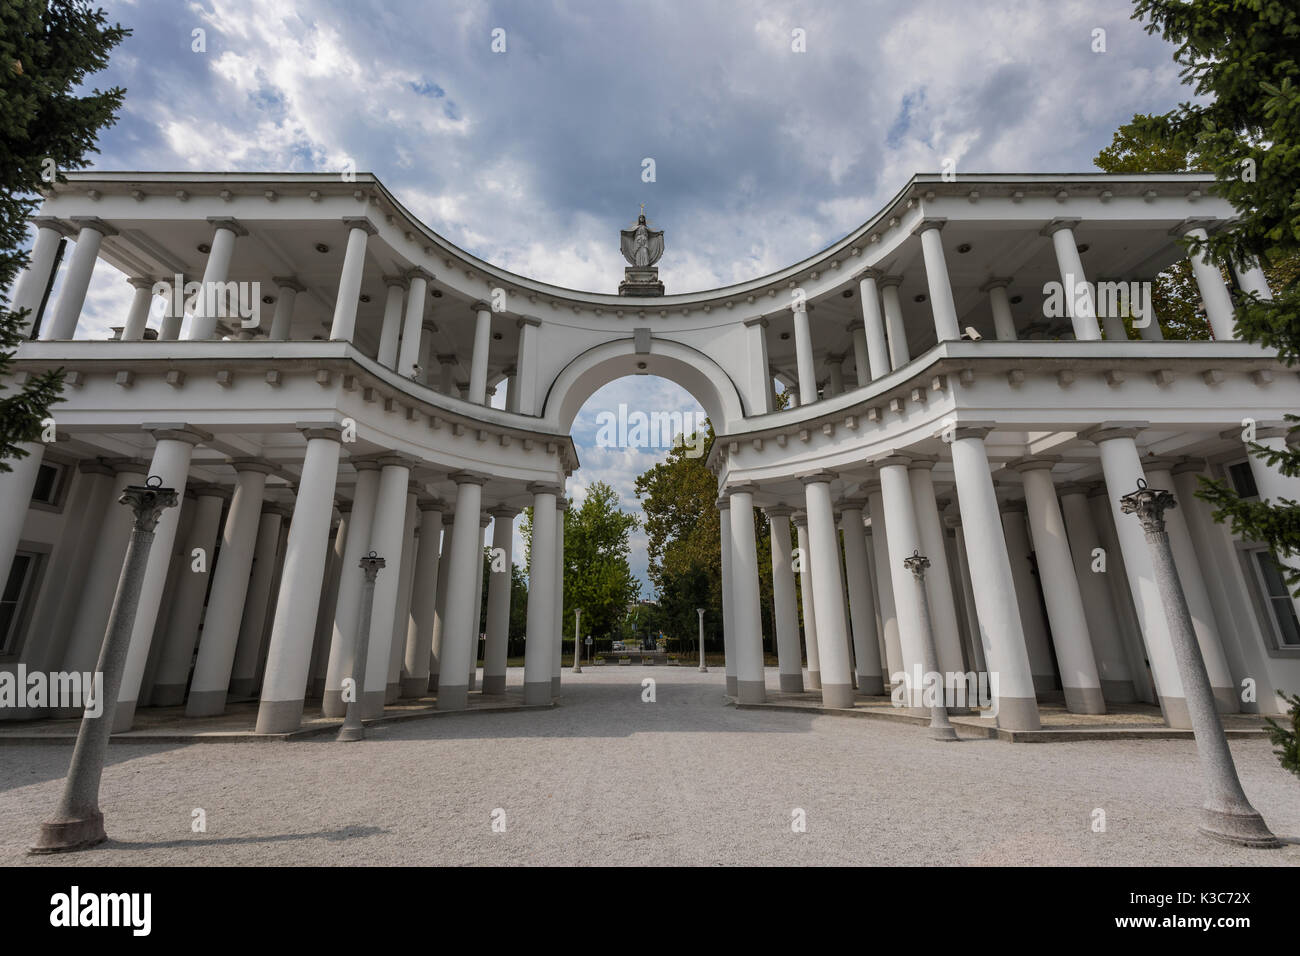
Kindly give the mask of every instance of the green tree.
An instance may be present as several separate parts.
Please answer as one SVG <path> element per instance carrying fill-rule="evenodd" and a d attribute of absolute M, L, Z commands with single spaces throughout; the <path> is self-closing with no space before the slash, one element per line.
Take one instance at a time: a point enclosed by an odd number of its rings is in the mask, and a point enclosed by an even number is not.
<path fill-rule="evenodd" d="M 118 88 L 81 94 L 86 76 L 106 68 L 110 51 L 131 32 L 118 25 L 108 26 L 105 12 L 71 0 L 0 0 L 0 299 L 9 300 L 14 280 L 29 261 L 27 222 L 39 206 L 41 189 L 65 180 L 64 171 L 84 167 L 102 129 L 114 123 L 125 92 Z M 62 373 L 58 369 L 35 376 L 20 388 L 0 387 L 12 394 L 0 395 L 0 471 L 12 470 L 8 461 L 28 454 L 20 445 L 37 439 L 51 406 L 61 400 Z M 16 347 L 25 339 L 31 312 L 0 308 L 0 381 L 8 374 Z"/>
<path fill-rule="evenodd" d="M 1296 281 L 1300 240 L 1300 7 L 1289 0 L 1136 0 L 1134 18 L 1148 21 L 1146 29 L 1178 45 L 1174 57 L 1197 98 L 1164 115 L 1134 118 L 1140 132 L 1150 139 L 1197 157 L 1197 166 L 1215 174 L 1215 193 L 1231 202 L 1239 216 L 1234 228 L 1217 232 L 1207 242 L 1189 244 L 1198 255 L 1207 245 L 1209 255 L 1223 262 L 1256 262 L 1273 271 L 1273 300 L 1239 293 L 1236 321 L 1240 337 L 1277 350 L 1282 362 L 1293 366 L 1300 358 L 1300 288 Z M 1300 552 L 1300 504 L 1290 500 L 1242 500 L 1226 482 L 1203 479 L 1199 496 L 1215 506 L 1215 520 L 1229 522 L 1235 534 L 1268 544 L 1280 564 L 1289 586 L 1300 595 L 1300 570 L 1287 566 Z M 1300 452 L 1274 452 L 1254 442 L 1250 451 L 1291 477 L 1300 475 Z"/>

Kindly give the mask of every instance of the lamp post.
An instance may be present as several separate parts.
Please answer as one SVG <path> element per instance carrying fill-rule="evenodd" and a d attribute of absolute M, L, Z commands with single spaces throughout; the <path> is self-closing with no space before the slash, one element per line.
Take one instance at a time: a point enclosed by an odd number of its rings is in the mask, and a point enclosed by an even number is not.
<path fill-rule="evenodd" d="M 697 612 L 699 625 L 699 635 L 698 639 L 699 651 L 699 672 L 707 672 L 707 668 L 705 660 L 704 641 L 704 634 L 703 621 L 705 612 L 705 608 L 696 608 Z"/>
<path fill-rule="evenodd" d="M 344 723 L 340 730 L 337 739 L 340 743 L 363 740 L 365 733 L 361 715 L 361 701 L 364 690 L 368 653 L 371 615 L 376 578 L 379 570 L 386 566 L 386 561 L 372 550 L 360 559 L 359 566 L 363 572 L 364 578 L 359 610 L 360 627 L 353 648 L 353 667 L 354 693 L 347 706 Z"/>
<path fill-rule="evenodd" d="M 575 609 L 574 642 L 574 663 L 572 671 L 575 675 L 582 672 L 581 662 L 582 650 L 579 632 L 579 622 L 581 613 L 581 609 Z"/>
<path fill-rule="evenodd" d="M 35 844 L 29 851 L 36 855 L 85 849 L 107 840 L 98 803 L 98 794 L 141 591 L 158 520 L 165 509 L 176 506 L 179 497 L 174 489 L 162 487 L 162 478 L 151 476 L 144 485 L 126 486 L 118 503 L 133 508 L 134 522 L 96 670 L 103 676 L 99 714 L 93 717 L 89 712 L 93 702 L 87 700 L 61 799 L 53 819 L 42 824 Z"/>
<path fill-rule="evenodd" d="M 1220 841 L 1256 848 L 1278 848 L 1282 845 L 1244 795 L 1228 745 L 1175 564 L 1163 516 L 1164 512 L 1178 505 L 1169 491 L 1149 488 L 1141 478 L 1135 491 L 1120 498 L 1121 512 L 1136 515 L 1142 522 L 1169 628 L 1173 652 L 1183 688 L 1202 769 L 1207 797 L 1202 809 L 1201 832 Z"/>
<path fill-rule="evenodd" d="M 925 671 L 929 674 L 939 675 L 939 665 L 932 626 L 932 622 L 925 580 L 925 571 L 930 567 L 931 561 L 914 550 L 913 555 L 903 560 L 904 567 L 912 573 L 917 586 L 917 596 Z M 942 680 L 940 678 L 937 697 L 931 704 L 930 734 L 932 739 L 943 741 L 955 741 L 959 739 L 949 720 L 943 698 Z"/>

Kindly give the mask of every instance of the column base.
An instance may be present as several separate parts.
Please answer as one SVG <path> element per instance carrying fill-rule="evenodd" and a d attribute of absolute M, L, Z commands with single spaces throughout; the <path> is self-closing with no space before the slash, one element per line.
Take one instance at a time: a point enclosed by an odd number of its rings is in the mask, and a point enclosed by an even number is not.
<path fill-rule="evenodd" d="M 851 683 L 849 684 L 825 684 L 821 686 L 822 706 L 833 708 L 852 708 L 854 699 L 854 691 Z"/>
<path fill-rule="evenodd" d="M 474 691 L 477 683 L 477 673 L 475 672 L 468 675 L 467 688 L 468 691 Z M 557 682 L 558 678 L 556 678 Z"/>
<path fill-rule="evenodd" d="M 468 685 L 454 685 L 452 686 L 439 686 L 436 705 L 437 710 L 465 710 L 468 705 Z"/>
<path fill-rule="evenodd" d="M 1022 698 L 998 697 L 996 701 L 997 705 L 996 726 L 1001 729 L 1016 730 L 1041 730 L 1041 723 L 1036 698 Z"/>
<path fill-rule="evenodd" d="M 738 690 L 737 695 L 738 702 L 743 704 L 760 703 L 766 703 L 765 681 L 747 681 L 737 680 L 737 686 Z"/>
<path fill-rule="evenodd" d="M 1100 683 L 1104 700 L 1111 703 L 1124 704 L 1137 702 L 1137 695 L 1131 680 L 1118 681 L 1101 679 Z"/>
<path fill-rule="evenodd" d="M 160 707 L 180 706 L 185 700 L 186 684 L 170 684 L 166 685 L 154 685 L 150 700 L 151 706 Z"/>
<path fill-rule="evenodd" d="M 300 699 L 276 701 L 262 700 L 259 709 L 255 732 L 259 734 L 270 734 L 289 733 L 300 729 L 304 702 Z"/>
<path fill-rule="evenodd" d="M 386 691 L 365 691 L 360 698 L 362 720 L 373 720 L 383 715 L 387 696 Z"/>
<path fill-rule="evenodd" d="M 1102 714 L 1106 713 L 1105 701 L 1100 687 L 1065 687 L 1063 691 L 1067 710 L 1072 713 L 1087 714 Z"/>
<path fill-rule="evenodd" d="M 550 681 L 524 682 L 524 703 L 530 705 L 542 705 L 552 703 L 552 686 Z"/>
<path fill-rule="evenodd" d="M 137 704 L 136 700 L 130 701 L 119 701 L 114 711 L 111 733 L 115 734 L 129 731 L 132 727 Z"/>
<path fill-rule="evenodd" d="M 409 677 L 402 680 L 400 686 L 401 699 L 416 699 L 424 696 L 426 692 L 428 682 L 427 678 L 421 677 Z"/>
<path fill-rule="evenodd" d="M 822 686 L 819 671 L 809 670 L 808 673 L 808 677 L 807 686 L 809 690 L 820 690 Z"/>
<path fill-rule="evenodd" d="M 1236 689 L 1232 687 L 1213 687 L 1212 691 L 1216 702 L 1216 707 L 1220 714 L 1238 713 L 1240 709 Z"/>
<path fill-rule="evenodd" d="M 558 676 L 554 676 L 551 681 L 551 692 L 553 696 L 559 696 L 561 692 L 561 678 Z"/>
<path fill-rule="evenodd" d="M 1206 806 L 1201 809 L 1201 822 L 1198 828 L 1199 832 L 1221 842 L 1261 849 L 1281 849 L 1283 844 L 1268 828 L 1260 815 L 1248 807 L 1242 810 L 1217 810 Z"/>
<path fill-rule="evenodd" d="M 779 690 L 786 693 L 802 693 L 804 690 L 804 684 L 802 674 L 779 674 Z"/>
<path fill-rule="evenodd" d="M 401 683 L 399 681 L 387 683 L 385 690 L 385 703 L 392 703 L 401 698 Z"/>
<path fill-rule="evenodd" d="M 1035 693 L 1037 695 L 1051 694 L 1055 692 L 1059 693 L 1055 674 L 1033 674 L 1032 677 Z"/>
<path fill-rule="evenodd" d="M 227 693 L 223 690 L 192 691 L 187 698 L 185 713 L 187 717 L 199 717 L 216 716 L 224 714 L 226 705 Z"/>
<path fill-rule="evenodd" d="M 429 677 L 427 687 L 427 692 L 436 694 L 439 686 L 439 674 L 435 672 L 432 672 Z"/>
<path fill-rule="evenodd" d="M 883 696 L 885 692 L 883 676 L 879 675 L 865 675 L 859 674 L 857 677 L 857 693 L 869 696 Z"/>
<path fill-rule="evenodd" d="M 232 678 L 229 684 L 228 693 L 231 698 L 247 698 L 252 696 L 256 683 L 256 678 Z"/>
<path fill-rule="evenodd" d="M 738 693 L 737 677 L 728 674 L 725 679 L 726 689 L 726 695 L 732 697 L 736 697 Z"/>
<path fill-rule="evenodd" d="M 506 684 L 506 675 L 485 675 L 482 680 L 482 694 L 490 696 L 499 696 L 505 694 Z"/>
<path fill-rule="evenodd" d="M 1169 727 L 1179 729 L 1191 729 L 1192 725 L 1186 699 L 1182 697 L 1175 698 L 1171 697 L 1159 697 L 1159 704 L 1163 715 Z"/>
<path fill-rule="evenodd" d="M 345 717 L 347 705 L 343 700 L 341 689 L 327 689 L 323 694 L 322 698 L 321 709 L 323 716 L 333 718 Z"/>
<path fill-rule="evenodd" d="M 320 700 L 323 696 L 325 689 L 326 677 L 312 679 L 310 685 L 309 699 L 316 700 Z"/>
<path fill-rule="evenodd" d="M 27 851 L 33 855 L 40 855 L 75 851 L 89 848 L 108 840 L 103 825 L 103 815 L 99 810 L 95 810 L 83 818 L 65 821 L 41 823 L 36 843 Z"/>

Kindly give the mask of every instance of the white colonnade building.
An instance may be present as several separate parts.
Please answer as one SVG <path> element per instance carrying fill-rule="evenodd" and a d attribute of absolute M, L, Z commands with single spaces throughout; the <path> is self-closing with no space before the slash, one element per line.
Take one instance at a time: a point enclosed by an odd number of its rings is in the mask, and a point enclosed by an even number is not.
<path fill-rule="evenodd" d="M 1224 711 L 1278 711 L 1273 689 L 1300 686 L 1300 625 L 1267 550 L 1232 536 L 1193 495 L 1199 474 L 1226 478 L 1246 494 L 1300 499 L 1300 485 L 1248 455 L 1244 437 L 1281 447 L 1284 415 L 1300 407 L 1300 382 L 1268 350 L 1235 339 L 1233 287 L 1268 293 L 1260 271 L 1193 263 L 1211 339 L 1165 342 L 1155 321 L 1130 340 L 1111 298 L 1184 257 L 1183 237 L 1231 227 L 1232 211 L 1202 174 L 917 176 L 871 220 L 822 252 L 769 276 L 707 292 L 659 295 L 651 255 L 637 254 L 621 295 L 576 292 L 514 275 L 459 250 L 420 223 L 371 175 L 81 173 L 52 188 L 39 215 L 31 266 L 15 287 L 14 305 L 32 309 L 32 337 L 18 348 L 15 377 L 63 368 L 66 400 L 52 409 L 56 434 L 0 477 L 0 669 L 93 670 L 126 546 L 129 521 L 119 490 L 155 474 L 184 498 L 158 525 L 120 697 L 117 728 L 131 727 L 139 707 L 183 705 L 191 716 L 221 714 L 230 700 L 257 696 L 259 733 L 295 730 L 308 706 L 339 716 L 360 599 L 359 556 L 373 549 L 386 558 L 370 619 L 364 710 L 433 691 L 440 709 L 465 708 L 469 693 L 503 694 L 510 588 L 490 589 L 486 620 L 479 620 L 481 550 L 486 540 L 510 553 L 518 511 L 534 507 L 533 549 L 558 548 L 566 481 L 579 464 L 568 430 L 587 397 L 614 378 L 645 373 L 678 382 L 700 401 L 718 434 L 708 462 L 720 483 L 727 691 L 745 703 L 766 699 L 754 526 L 755 508 L 771 520 L 779 690 L 818 690 L 829 707 L 881 692 L 924 661 L 915 586 L 901 561 L 918 549 L 932 560 L 927 584 L 941 671 L 993 673 L 999 726 L 1034 729 L 1044 699 L 1084 714 L 1139 700 L 1159 705 L 1171 727 L 1189 722 L 1142 528 L 1117 503 L 1142 478 L 1179 496 L 1169 532 L 1212 684 Z M 560 564 L 537 561 L 530 581 L 523 698 L 545 704 L 558 693 Z M 118 269 L 135 290 L 112 340 L 87 338 L 81 312 L 95 267 Z M 204 293 L 189 300 L 155 294 L 179 276 Z M 1059 316 L 1044 306 L 1053 281 L 1066 291 Z M 797 526 L 802 571 L 789 556 L 790 522 Z M 479 632 L 487 633 L 481 686 L 475 674 Z"/>

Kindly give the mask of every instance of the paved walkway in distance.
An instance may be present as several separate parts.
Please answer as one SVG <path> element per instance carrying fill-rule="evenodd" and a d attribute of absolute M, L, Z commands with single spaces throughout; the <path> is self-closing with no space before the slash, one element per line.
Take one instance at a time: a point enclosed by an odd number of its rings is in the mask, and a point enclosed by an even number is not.
<path fill-rule="evenodd" d="M 1293 841 L 1280 851 L 1254 851 L 1218 844 L 1195 833 L 1201 790 L 1194 745 L 1186 740 L 1116 740 L 1025 745 L 975 738 L 945 744 L 928 740 L 923 726 L 783 711 L 738 710 L 723 701 L 723 672 L 663 667 L 591 667 L 579 676 L 564 670 L 564 696 L 556 708 L 414 720 L 374 727 L 365 743 L 339 744 L 327 737 L 277 743 L 113 744 L 100 795 L 110 843 L 77 856 L 27 857 L 24 851 L 57 801 L 72 750 L 65 744 L 32 744 L 0 750 L 0 865 L 550 864 L 1121 864 L 1300 865 L 1300 781 L 1282 770 L 1266 740 L 1234 740 L 1231 745 L 1247 794 L 1277 835 Z M 191 833 L 192 810 L 205 810 L 207 832 Z M 643 702 L 645 677 L 655 680 L 655 702 Z M 1095 809 L 1105 811 L 1105 832 L 1092 832 Z M 806 833 L 791 831 L 797 810 L 806 818 Z"/>

